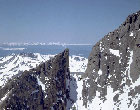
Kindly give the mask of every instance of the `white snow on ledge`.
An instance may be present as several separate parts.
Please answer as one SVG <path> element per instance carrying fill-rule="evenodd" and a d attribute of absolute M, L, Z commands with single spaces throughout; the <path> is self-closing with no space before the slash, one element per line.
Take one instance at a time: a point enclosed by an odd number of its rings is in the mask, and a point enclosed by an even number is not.
<path fill-rule="evenodd" d="M 120 57 L 119 50 L 117 50 L 109 49 L 110 53 L 111 53 L 116 56 Z"/>
<path fill-rule="evenodd" d="M 2 103 L 8 96 L 10 92 L 9 90 L 5 95 L 3 95 L 5 96 L 0 99 L 0 103 Z"/>
<path fill-rule="evenodd" d="M 134 35 L 133 31 L 129 33 L 131 34 L 128 36 L 133 36 Z"/>
<path fill-rule="evenodd" d="M 102 71 L 101 68 L 98 72 L 98 75 L 102 75 Z"/>
<path fill-rule="evenodd" d="M 41 86 L 43 91 L 45 91 L 45 84 L 42 83 L 38 77 L 37 75 L 37 79 L 38 85 L 40 85 Z"/>

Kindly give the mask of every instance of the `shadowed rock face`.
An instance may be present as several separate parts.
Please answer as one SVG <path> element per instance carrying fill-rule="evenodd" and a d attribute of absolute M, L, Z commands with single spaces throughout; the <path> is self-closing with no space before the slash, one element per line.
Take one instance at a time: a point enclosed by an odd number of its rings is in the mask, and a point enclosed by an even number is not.
<path fill-rule="evenodd" d="M 128 16 L 125 22 L 117 29 L 112 32 L 109 33 L 102 39 L 93 46 L 92 50 L 88 59 L 88 63 L 86 72 L 84 78 L 86 78 L 86 80 L 82 83 L 84 84 L 83 89 L 83 104 L 88 108 L 90 101 L 93 105 L 95 100 L 93 100 L 97 97 L 97 93 L 99 94 L 98 97 L 101 101 L 103 103 L 104 103 L 108 100 L 107 97 L 110 89 L 112 92 L 112 96 L 113 107 L 117 110 L 123 110 L 121 106 L 126 104 L 126 109 L 129 108 L 129 109 L 134 107 L 135 110 L 139 110 L 140 108 L 140 98 L 139 100 L 140 94 L 140 11 L 138 12 Z M 100 105 L 96 105 L 94 106 L 99 106 L 103 104 L 98 104 Z"/>
<path fill-rule="evenodd" d="M 1 97 L 0 104 L 0 109 L 3 110 L 3 109 L 8 110 L 52 110 L 50 109 L 59 110 L 66 110 L 67 98 L 69 98 L 69 88 L 67 87 L 66 80 L 69 79 L 70 74 L 69 69 L 69 51 L 67 48 L 65 51 L 57 55 L 53 58 L 46 62 L 41 64 L 37 67 L 28 71 L 26 71 L 19 76 L 9 81 L 4 87 L 0 89 L 0 99 Z"/>

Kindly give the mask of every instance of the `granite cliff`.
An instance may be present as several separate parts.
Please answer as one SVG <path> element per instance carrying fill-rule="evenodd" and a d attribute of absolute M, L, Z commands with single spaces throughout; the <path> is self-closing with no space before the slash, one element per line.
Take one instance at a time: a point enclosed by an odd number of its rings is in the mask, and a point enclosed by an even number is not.
<path fill-rule="evenodd" d="M 111 32 L 106 35 L 98 42 L 93 46 L 92 50 L 88 59 L 88 63 L 86 71 L 83 78 L 83 89 L 82 94 L 83 100 L 83 104 L 87 109 L 96 110 L 125 110 L 123 109 L 132 110 L 139 110 L 140 108 L 140 11 L 138 12 L 128 16 L 125 22 L 117 29 L 112 32 Z"/>

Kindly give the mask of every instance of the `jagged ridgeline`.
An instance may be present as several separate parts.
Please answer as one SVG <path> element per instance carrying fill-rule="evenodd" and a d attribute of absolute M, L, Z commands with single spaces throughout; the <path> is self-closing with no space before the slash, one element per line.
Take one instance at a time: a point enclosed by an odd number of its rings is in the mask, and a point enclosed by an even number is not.
<path fill-rule="evenodd" d="M 109 33 L 102 39 L 93 46 L 92 50 L 88 59 L 88 63 L 84 78 L 85 78 L 83 84 L 84 84 L 83 89 L 83 104 L 87 109 L 94 110 L 140 110 L 140 11 L 138 12 L 128 16 L 125 22 L 117 29 L 112 32 Z"/>
<path fill-rule="evenodd" d="M 66 110 L 67 99 L 69 96 L 69 88 L 67 87 L 66 80 L 69 79 L 70 75 L 69 68 L 69 50 L 67 49 L 63 52 L 57 55 L 53 58 L 46 62 L 41 64 L 37 67 L 28 71 L 26 71 L 12 79 L 2 88 L 1 86 L 0 93 L 0 99 L 1 97 L 0 104 L 0 110 L 54 110 Z"/>

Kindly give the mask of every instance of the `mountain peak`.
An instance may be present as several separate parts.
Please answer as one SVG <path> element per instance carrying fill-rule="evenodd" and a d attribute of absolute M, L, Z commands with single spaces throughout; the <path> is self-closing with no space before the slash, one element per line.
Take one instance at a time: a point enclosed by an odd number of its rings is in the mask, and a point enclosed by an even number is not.
<path fill-rule="evenodd" d="M 69 77 L 70 72 L 69 71 L 69 51 L 67 48 L 66 50 L 47 61 L 32 69 L 28 71 L 26 71 L 14 78 L 10 81 L 2 88 L 1 87 L 0 96 L 1 99 L 0 104 L 0 108 L 3 109 L 12 109 L 10 110 L 18 109 L 16 110 L 23 109 L 31 109 L 42 110 L 47 109 L 47 110 L 59 108 L 59 110 L 65 110 L 66 108 L 68 93 L 69 89 L 67 86 L 66 81 Z"/>

